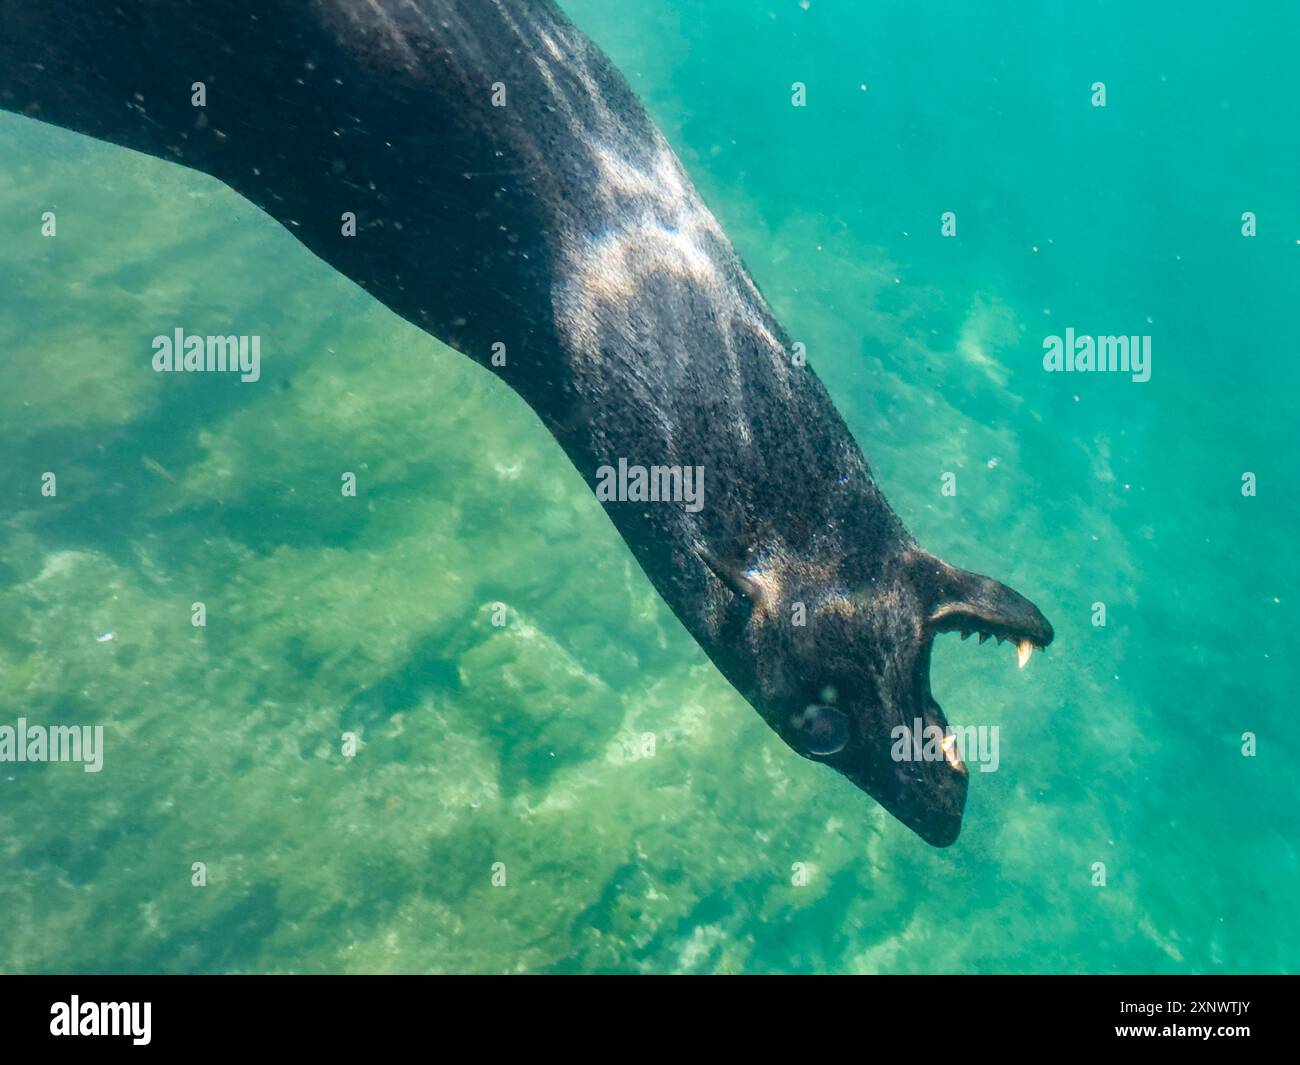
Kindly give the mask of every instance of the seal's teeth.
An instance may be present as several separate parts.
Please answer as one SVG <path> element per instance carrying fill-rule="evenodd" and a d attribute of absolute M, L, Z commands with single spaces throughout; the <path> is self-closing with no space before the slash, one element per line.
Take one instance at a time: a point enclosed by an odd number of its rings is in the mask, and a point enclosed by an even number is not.
<path fill-rule="evenodd" d="M 1022 640 L 1017 644 L 1018 668 L 1023 669 L 1030 659 L 1033 649 L 1033 645 L 1031 641 L 1027 640 Z"/>
<path fill-rule="evenodd" d="M 982 632 L 979 635 L 979 642 L 981 645 L 985 642 L 990 638 L 990 634 Z"/>
<path fill-rule="evenodd" d="M 972 631 L 962 631 L 960 639 L 964 640 L 968 639 L 972 635 Z"/>

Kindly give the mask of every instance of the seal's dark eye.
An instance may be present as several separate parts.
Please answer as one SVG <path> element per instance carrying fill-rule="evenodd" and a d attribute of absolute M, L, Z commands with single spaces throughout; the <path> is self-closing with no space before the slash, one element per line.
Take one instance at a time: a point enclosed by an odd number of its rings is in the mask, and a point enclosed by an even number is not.
<path fill-rule="evenodd" d="M 822 756 L 834 754 L 845 748 L 849 738 L 849 726 L 847 717 L 839 711 L 826 705 L 810 704 L 793 717 L 792 723 L 800 733 L 804 749 L 810 754 Z"/>

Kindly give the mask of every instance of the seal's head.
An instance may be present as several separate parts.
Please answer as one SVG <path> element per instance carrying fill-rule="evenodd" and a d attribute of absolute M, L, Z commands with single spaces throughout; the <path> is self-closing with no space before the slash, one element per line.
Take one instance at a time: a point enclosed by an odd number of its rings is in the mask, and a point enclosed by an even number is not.
<path fill-rule="evenodd" d="M 912 545 L 886 560 L 850 557 L 830 565 L 775 558 L 751 567 L 728 582 L 750 602 L 743 636 L 751 681 L 744 694 L 793 749 L 842 773 L 928 842 L 939 847 L 953 843 L 959 834 L 969 775 L 943 711 L 931 693 L 929 674 L 933 638 L 944 631 L 1010 641 L 1023 668 L 1035 648 L 1045 648 L 1054 639 L 1051 624 L 1030 601 L 997 581 L 953 567 Z"/>

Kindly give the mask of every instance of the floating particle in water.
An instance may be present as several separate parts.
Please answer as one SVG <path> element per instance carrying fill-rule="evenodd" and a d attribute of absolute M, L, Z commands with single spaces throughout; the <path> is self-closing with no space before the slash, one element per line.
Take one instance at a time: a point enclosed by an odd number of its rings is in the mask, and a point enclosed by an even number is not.
<path fill-rule="evenodd" d="M 95 638 L 97 642 L 104 643 L 110 642 L 115 639 L 115 632 L 108 630 L 98 633 Z"/>

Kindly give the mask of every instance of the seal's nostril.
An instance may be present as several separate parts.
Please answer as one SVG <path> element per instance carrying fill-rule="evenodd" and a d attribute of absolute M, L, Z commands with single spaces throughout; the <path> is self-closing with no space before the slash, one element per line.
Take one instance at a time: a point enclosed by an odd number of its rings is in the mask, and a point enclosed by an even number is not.
<path fill-rule="evenodd" d="M 792 724 L 800 732 L 803 748 L 810 754 L 824 756 L 837 753 L 847 745 L 850 733 L 848 719 L 843 713 L 829 706 L 818 704 L 810 704 L 792 718 Z"/>

